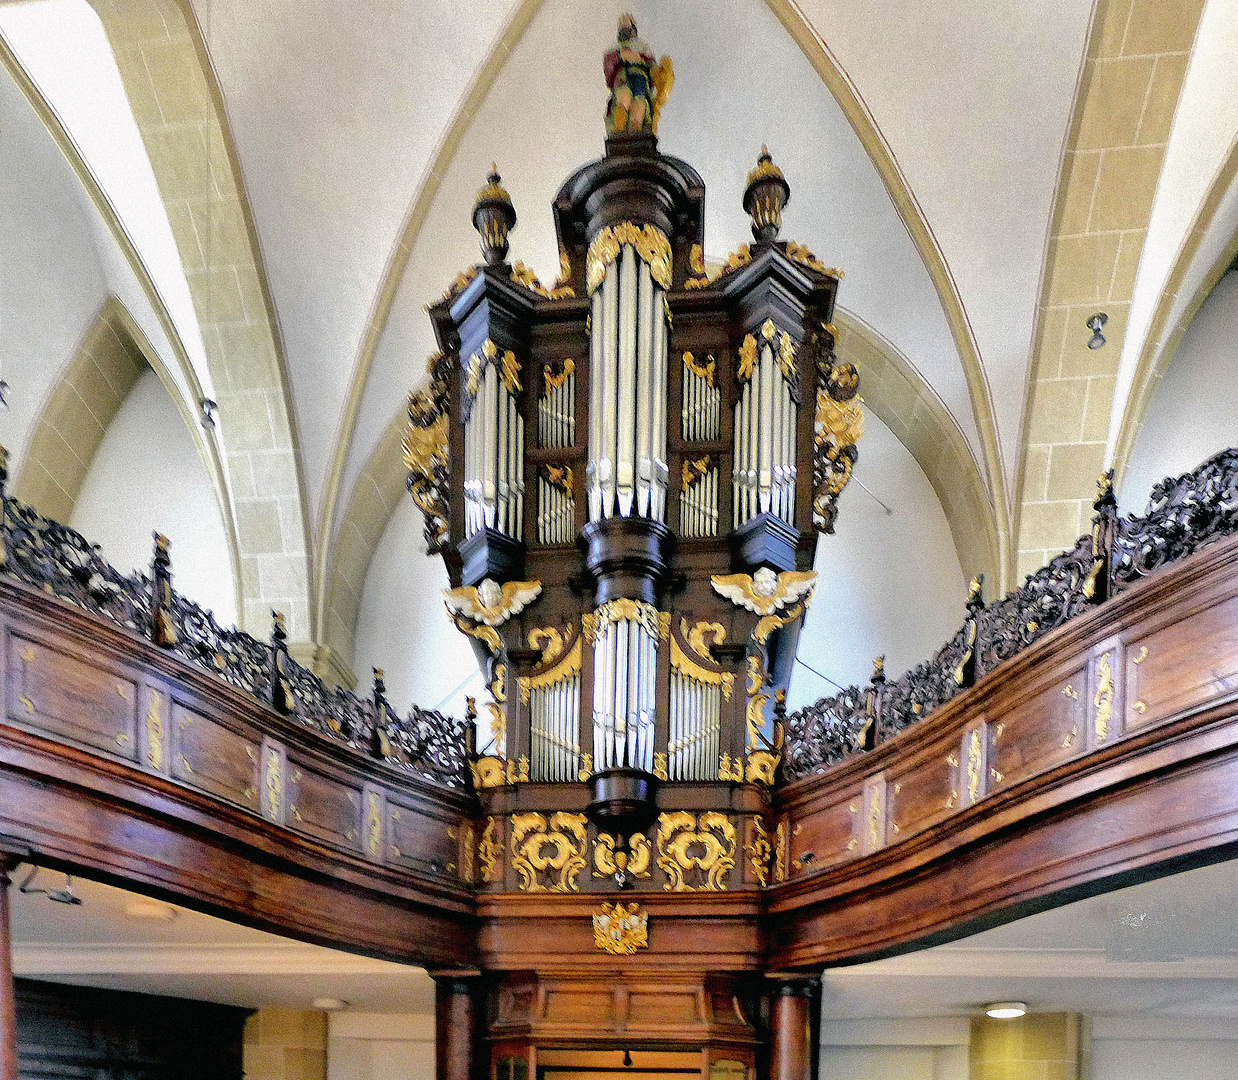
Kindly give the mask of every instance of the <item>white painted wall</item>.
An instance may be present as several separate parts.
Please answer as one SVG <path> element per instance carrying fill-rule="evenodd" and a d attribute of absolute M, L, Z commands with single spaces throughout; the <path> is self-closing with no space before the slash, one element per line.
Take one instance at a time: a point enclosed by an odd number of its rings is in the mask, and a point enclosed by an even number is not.
<path fill-rule="evenodd" d="M 103 438 L 83 482 L 70 525 L 101 546 L 104 556 L 122 572 L 150 565 L 153 531 L 159 530 L 171 539 L 173 582 L 176 590 L 211 610 L 222 625 L 231 626 L 236 622 L 236 585 L 223 524 L 210 479 L 182 417 L 157 375 L 149 370 L 141 376 L 117 412 Z"/>
<path fill-rule="evenodd" d="M 422 1014 L 361 1013 L 349 1011 L 329 1015 L 327 1080 L 434 1080 L 434 1016 Z"/>
<path fill-rule="evenodd" d="M 865 433 L 852 482 L 841 497 L 835 535 L 819 537 L 815 566 L 820 580 L 800 640 L 798 658 L 842 686 L 865 683 L 871 675 L 873 657 L 885 654 L 887 675 L 893 677 L 932 655 L 963 622 L 966 587 L 945 515 L 932 486 L 912 455 L 871 411 L 865 410 Z M 787 695 L 790 710 L 836 692 L 836 688 L 798 663 Z M 877 499 L 894 510 L 888 515 Z"/>
<path fill-rule="evenodd" d="M 424 549 L 422 514 L 408 497 L 401 501 L 376 548 L 366 577 L 358 617 L 354 667 L 362 694 L 369 688 L 372 667 L 384 668 L 389 700 L 403 714 L 412 702 L 424 708 L 437 708 L 462 718 L 465 694 L 480 698 L 483 688 L 479 669 L 468 639 L 448 620 L 441 594 L 450 584 L 440 556 L 428 556 Z"/>
<path fill-rule="evenodd" d="M 822 1026 L 819 1076 L 824 1080 L 969 1080 L 970 1021 L 966 1018 L 921 1018 L 917 1019 L 882 1019 L 839 1021 L 824 1020 Z"/>
<path fill-rule="evenodd" d="M 1238 1073 L 1238 1032 L 1232 1019 L 1204 1019 L 1141 1017 L 1098 1017 L 1093 1020 L 1091 1080 L 1232 1080 Z"/>
<path fill-rule="evenodd" d="M 1124 513 L 1143 511 L 1152 485 L 1166 476 L 1188 471 L 1219 450 L 1238 444 L 1238 415 L 1230 390 L 1238 373 L 1238 271 L 1224 274 L 1184 335 L 1174 359 L 1153 397 L 1120 486 L 1120 506 Z"/>

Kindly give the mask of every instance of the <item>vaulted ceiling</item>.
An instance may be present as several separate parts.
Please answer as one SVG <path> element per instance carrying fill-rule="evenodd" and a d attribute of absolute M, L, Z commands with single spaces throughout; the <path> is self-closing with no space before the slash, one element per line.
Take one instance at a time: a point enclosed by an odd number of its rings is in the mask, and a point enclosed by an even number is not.
<path fill-rule="evenodd" d="M 0 0 L 0 287 L 0 373 L 14 390 L 0 429 L 19 475 L 86 465 L 99 434 L 34 433 L 71 370 L 101 316 L 123 325 L 190 419 L 221 505 L 245 627 L 264 634 L 272 605 L 288 610 L 294 639 L 348 667 L 363 575 L 401 490 L 396 420 L 434 345 L 424 309 L 478 254 L 469 209 L 491 161 L 497 162 L 520 216 L 512 252 L 548 281 L 558 269 L 549 202 L 565 175 L 602 151 L 602 56 L 621 10 L 632 8 L 645 39 L 675 60 L 676 84 L 661 123 L 661 148 L 691 161 L 707 182 L 706 260 L 720 261 L 747 238 L 740 202 L 745 175 L 766 143 L 793 186 L 783 233 L 842 269 L 843 348 L 859 355 L 876 412 L 913 455 L 942 502 L 961 567 L 1007 585 L 1079 534 L 1099 467 L 1125 461 L 1151 395 L 1187 323 L 1229 259 L 1238 218 L 1238 95 L 1232 91 L 1238 0 L 1076 0 L 857 4 L 838 0 L 684 0 L 600 5 L 586 0 L 375 0 L 361 5 L 329 0 Z M 1087 316 L 1107 310 L 1109 347 L 1087 351 Z M 220 403 L 215 427 L 197 424 L 202 397 Z"/>

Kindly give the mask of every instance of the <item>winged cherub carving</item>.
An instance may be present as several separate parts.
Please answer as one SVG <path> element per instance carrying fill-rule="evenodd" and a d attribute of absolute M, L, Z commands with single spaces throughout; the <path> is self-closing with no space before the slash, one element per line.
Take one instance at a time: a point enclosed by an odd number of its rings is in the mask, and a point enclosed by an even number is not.
<path fill-rule="evenodd" d="M 492 627 L 497 627 L 532 603 L 542 592 L 541 581 L 513 581 L 500 585 L 491 578 L 486 578 L 476 587 L 465 586 L 444 591 L 444 601 L 448 611 L 454 615 L 459 614 L 475 622 Z"/>
<path fill-rule="evenodd" d="M 711 579 L 712 586 L 717 593 L 737 605 L 764 617 L 791 605 L 802 598 L 807 598 L 814 589 L 817 575 L 812 571 L 786 571 L 780 574 L 767 567 L 761 567 L 752 577 L 746 574 L 714 575 Z"/>

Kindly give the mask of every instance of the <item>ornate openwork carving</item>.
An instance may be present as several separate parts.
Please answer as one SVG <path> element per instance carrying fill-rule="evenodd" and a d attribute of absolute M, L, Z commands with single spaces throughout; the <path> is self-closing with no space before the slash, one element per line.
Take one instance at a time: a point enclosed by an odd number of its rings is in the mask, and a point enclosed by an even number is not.
<path fill-rule="evenodd" d="M 603 902 L 592 917 L 596 948 L 613 955 L 632 955 L 639 949 L 648 947 L 648 914 L 637 902 L 612 904 Z"/>

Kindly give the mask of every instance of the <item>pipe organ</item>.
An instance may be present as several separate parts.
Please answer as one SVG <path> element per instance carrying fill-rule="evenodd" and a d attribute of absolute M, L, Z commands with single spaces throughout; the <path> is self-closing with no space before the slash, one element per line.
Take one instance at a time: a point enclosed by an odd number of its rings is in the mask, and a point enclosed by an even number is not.
<path fill-rule="evenodd" d="M 550 286 L 508 255 L 517 214 L 496 170 L 478 193 L 473 215 L 484 260 L 460 275 L 429 313 L 438 343 L 427 386 L 409 400 L 409 490 L 426 515 L 426 539 L 448 569 L 447 610 L 474 648 L 486 682 L 473 775 L 483 828 L 457 837 L 491 927 L 510 944 L 512 971 L 488 973 L 490 1080 L 568 1064 L 586 1043 L 622 1069 L 629 1032 L 605 1024 L 614 1000 L 642 1001 L 633 971 L 678 981 L 671 997 L 706 1003 L 698 1032 L 657 1037 L 683 1054 L 654 1053 L 642 1067 L 665 1071 L 672 1057 L 704 1076 L 753 1076 L 761 1037 L 734 995 L 751 985 L 750 972 L 696 971 L 716 949 L 658 936 L 686 892 L 711 944 L 725 920 L 702 893 L 763 887 L 785 862 L 786 841 L 765 814 L 782 759 L 785 698 L 800 630 L 813 594 L 818 533 L 831 532 L 862 429 L 857 372 L 835 356 L 834 302 L 842 275 L 778 234 L 791 186 L 763 147 L 743 192 L 753 240 L 710 269 L 705 262 L 704 181 L 688 163 L 658 151 L 655 123 L 673 75 L 666 57 L 655 65 L 627 16 L 604 67 L 612 90 L 605 154 L 568 177 L 552 202 L 560 271 Z M 539 1047 L 519 927 L 530 920 L 563 932 L 565 955 L 593 944 L 606 961 L 574 974 L 532 975 L 547 987 L 573 980 L 564 1000 L 597 1002 L 596 1025 L 572 1021 L 571 1049 Z M 627 897 L 593 910 L 593 939 L 580 939 L 580 893 L 610 894 Z"/>
<path fill-rule="evenodd" d="M 585 805 L 591 828 L 611 837 L 616 853 L 650 825 L 665 800 L 706 810 L 738 798 L 730 790 L 772 784 L 781 760 L 783 703 L 798 636 L 811 597 L 817 532 L 829 532 L 853 463 L 861 425 L 855 369 L 837 360 L 832 315 L 840 277 L 800 245 L 777 238 L 791 186 L 763 148 L 743 194 L 754 237 L 711 273 L 704 261 L 703 181 L 688 163 L 661 153 L 652 131 L 611 133 L 604 156 L 568 177 L 552 204 L 560 254 L 559 278 L 549 287 L 507 253 L 517 215 L 496 171 L 479 192 L 473 215 L 485 260 L 462 275 L 430 313 L 441 353 L 430 362 L 434 379 L 410 406 L 410 488 L 428 516 L 427 536 L 448 565 L 451 617 L 472 643 L 484 672 L 491 733 L 475 768 L 476 785 L 495 807 L 518 804 L 544 813 Z"/>

